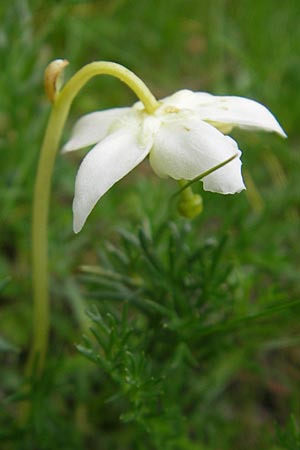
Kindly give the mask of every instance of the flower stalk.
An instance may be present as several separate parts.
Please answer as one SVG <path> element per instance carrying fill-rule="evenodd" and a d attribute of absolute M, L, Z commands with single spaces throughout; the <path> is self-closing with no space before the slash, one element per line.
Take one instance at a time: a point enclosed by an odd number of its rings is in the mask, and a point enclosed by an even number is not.
<path fill-rule="evenodd" d="M 33 340 L 26 368 L 27 376 L 39 375 L 43 372 L 48 345 L 50 322 L 50 306 L 48 284 L 48 222 L 51 182 L 54 164 L 64 126 L 73 100 L 84 85 L 93 77 L 97 75 L 111 75 L 121 80 L 131 88 L 142 102 L 147 112 L 152 114 L 158 106 L 158 102 L 146 86 L 135 74 L 119 64 L 108 62 L 93 62 L 80 69 L 64 86 L 61 91 L 58 90 L 57 81 L 67 63 L 66 61 L 58 60 L 51 63 L 45 71 L 45 84 L 46 92 L 53 105 L 40 154 L 34 191 L 32 229 L 32 270 L 33 292 Z"/>

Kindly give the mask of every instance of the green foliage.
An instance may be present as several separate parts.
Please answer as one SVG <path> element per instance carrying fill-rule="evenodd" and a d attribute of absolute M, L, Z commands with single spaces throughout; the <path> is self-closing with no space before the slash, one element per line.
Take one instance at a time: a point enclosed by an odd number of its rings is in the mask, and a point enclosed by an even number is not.
<path fill-rule="evenodd" d="M 3 0 L 0 4 L 0 168 L 1 225 L 0 234 L 0 449 L 9 450 L 97 449 L 102 450 L 235 450 L 297 450 L 299 446 L 299 311 L 299 228 L 300 200 L 299 175 L 300 54 L 299 0 L 289 0 L 276 6 L 272 0 L 212 0 L 163 1 L 135 0 L 88 1 L 84 0 Z M 243 152 L 243 166 L 248 192 L 232 197 L 203 193 L 204 209 L 202 216 L 187 225 L 173 210 L 170 198 L 178 188 L 173 182 L 154 178 L 146 163 L 117 185 L 102 199 L 78 237 L 71 233 L 71 207 L 75 174 L 82 156 L 57 157 L 50 215 L 50 283 L 52 306 L 50 347 L 46 370 L 41 380 L 25 380 L 24 367 L 30 344 L 32 313 L 30 277 L 30 214 L 36 163 L 50 107 L 43 91 L 43 71 L 50 60 L 60 57 L 70 60 L 67 77 L 88 62 L 97 59 L 116 60 L 134 70 L 148 84 L 158 98 L 183 88 L 251 97 L 269 106 L 290 136 L 287 142 L 265 134 L 235 132 Z M 71 111 L 70 124 L 89 111 L 134 103 L 134 95 L 119 82 L 105 77 L 92 81 L 77 98 Z M 24 399 L 30 400 L 33 407 L 26 423 L 20 419 Z"/>
<path fill-rule="evenodd" d="M 222 445 L 223 436 L 219 441 L 217 430 L 219 426 L 227 424 L 226 409 L 230 403 L 231 385 L 242 383 L 239 379 L 244 370 L 249 375 L 261 369 L 258 353 L 265 353 L 263 347 L 269 345 L 266 331 L 277 314 L 292 307 L 299 309 L 299 302 L 287 302 L 283 294 L 272 289 L 272 306 L 262 311 L 261 306 L 266 303 L 266 292 L 251 305 L 252 289 L 245 293 L 232 260 L 223 254 L 227 238 L 223 238 L 218 242 L 211 239 L 195 244 L 195 237 L 189 225 L 166 223 L 153 230 L 148 226 L 139 230 L 138 237 L 121 229 L 121 240 L 116 247 L 110 244 L 105 252 L 101 254 L 102 265 L 82 268 L 86 274 L 83 278 L 88 290 L 87 297 L 102 302 L 88 314 L 93 323 L 92 332 L 98 345 L 93 344 L 92 338 L 85 338 L 85 344 L 79 346 L 80 352 L 97 364 L 115 386 L 110 400 L 119 404 L 121 421 L 134 422 L 137 429 L 144 433 L 143 441 L 151 442 L 154 448 L 178 449 L 211 448 L 210 437 L 206 425 L 209 420 L 214 445 Z M 231 404 L 231 415 L 237 420 L 240 409 Z M 249 310 L 246 315 L 240 309 L 242 302 L 248 305 Z M 236 445 L 241 445 L 242 434 L 236 433 Z M 143 448 L 140 435 L 137 436 L 137 448 Z M 279 343 L 282 338 L 279 333 L 276 338 Z M 215 412 L 211 416 L 210 407 Z"/>
<path fill-rule="evenodd" d="M 278 439 L 280 447 L 280 449 L 289 450 L 296 450 L 300 449 L 300 438 L 299 427 L 294 416 L 291 416 L 291 417 L 285 429 L 279 429 L 278 432 Z"/>

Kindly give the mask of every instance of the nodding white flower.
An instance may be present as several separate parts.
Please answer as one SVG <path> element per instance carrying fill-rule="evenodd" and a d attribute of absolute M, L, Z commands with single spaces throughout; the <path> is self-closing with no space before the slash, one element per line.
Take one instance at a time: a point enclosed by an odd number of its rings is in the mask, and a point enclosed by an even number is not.
<path fill-rule="evenodd" d="M 75 125 L 70 139 L 63 148 L 64 153 L 92 145 L 94 146 L 83 160 L 76 177 L 75 194 L 73 205 L 74 219 L 74 232 L 79 232 L 96 203 L 106 192 L 111 187 L 133 169 L 149 155 L 150 163 L 155 173 L 161 177 L 170 177 L 177 180 L 191 180 L 237 153 L 237 157 L 224 166 L 203 178 L 203 186 L 205 190 L 226 194 L 238 193 L 245 188 L 241 172 L 240 151 L 235 141 L 226 135 L 235 127 L 251 130 L 263 130 L 276 133 L 285 137 L 285 133 L 275 118 L 266 107 L 252 100 L 240 97 L 228 96 L 216 96 L 206 93 L 182 90 L 159 101 L 159 107 L 151 114 L 147 113 L 142 103 L 138 102 L 131 107 L 118 108 L 94 112 L 83 116 Z"/>

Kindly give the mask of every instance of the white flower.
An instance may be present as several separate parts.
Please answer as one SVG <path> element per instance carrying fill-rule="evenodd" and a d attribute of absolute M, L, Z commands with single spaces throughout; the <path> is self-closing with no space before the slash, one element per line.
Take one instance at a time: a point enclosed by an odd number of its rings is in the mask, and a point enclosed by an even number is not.
<path fill-rule="evenodd" d="M 83 160 L 76 177 L 75 194 L 73 205 L 74 217 L 74 232 L 79 232 L 96 203 L 108 189 L 127 174 L 149 155 L 150 163 L 156 174 L 161 177 L 171 177 L 175 179 L 191 180 L 237 153 L 237 158 L 202 179 L 204 190 L 226 194 L 238 193 L 245 188 L 241 172 L 240 150 L 233 139 L 225 135 L 235 127 L 251 130 L 259 129 L 278 133 L 282 136 L 286 136 L 276 119 L 263 105 L 245 98 L 229 96 L 215 96 L 205 93 L 182 90 L 159 101 L 159 106 L 153 114 L 147 114 L 141 101 L 131 107 L 117 108 L 86 114 L 76 123 L 70 139 L 64 147 L 63 152 L 76 150 L 91 145 L 95 145 Z"/>

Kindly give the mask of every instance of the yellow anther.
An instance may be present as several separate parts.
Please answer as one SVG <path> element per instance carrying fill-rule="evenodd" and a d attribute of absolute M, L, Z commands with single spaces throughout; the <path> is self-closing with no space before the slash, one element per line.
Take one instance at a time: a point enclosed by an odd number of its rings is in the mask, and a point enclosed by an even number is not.
<path fill-rule="evenodd" d="M 166 106 L 164 109 L 165 113 L 178 113 L 179 111 L 179 109 L 177 107 L 170 105 Z"/>

